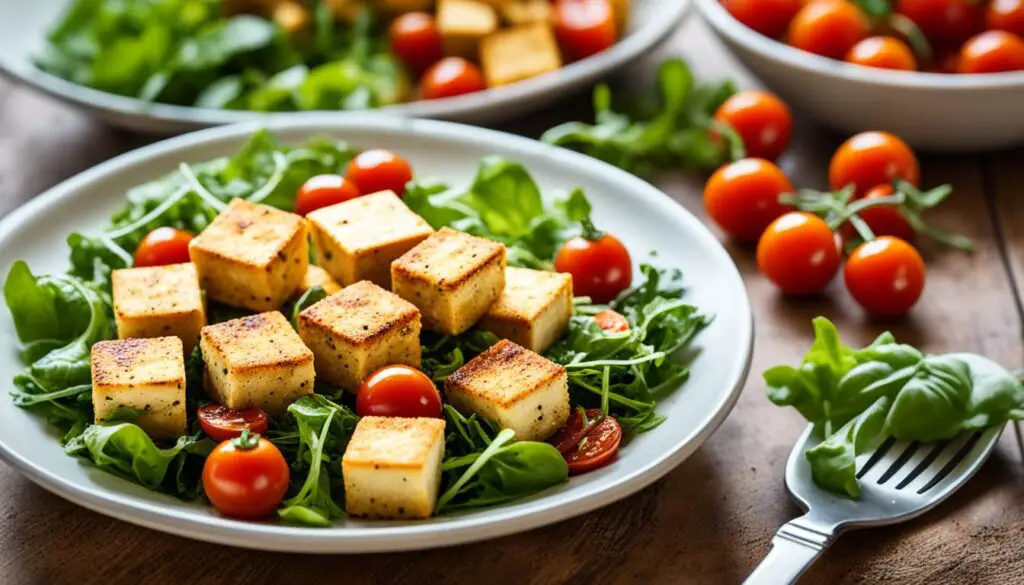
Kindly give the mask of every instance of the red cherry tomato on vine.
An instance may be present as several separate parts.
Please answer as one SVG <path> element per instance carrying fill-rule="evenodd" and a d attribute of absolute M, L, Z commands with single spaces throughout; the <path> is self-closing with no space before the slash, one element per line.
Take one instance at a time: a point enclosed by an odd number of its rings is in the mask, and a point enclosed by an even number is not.
<path fill-rule="evenodd" d="M 608 416 L 588 428 L 579 409 L 574 409 L 565 426 L 548 441 L 561 452 L 568 463 L 570 475 L 576 475 L 594 470 L 613 462 L 618 451 L 622 436 L 622 428 L 614 417 Z M 602 412 L 598 409 L 586 410 L 586 418 L 590 421 L 598 420 Z"/>
<path fill-rule="evenodd" d="M 619 294 L 630 286 L 632 279 L 632 263 L 628 250 L 617 238 L 605 233 L 599 240 L 592 241 L 582 237 L 575 237 L 564 244 L 555 257 L 554 264 L 556 271 L 571 274 L 574 294 L 578 296 L 588 296 L 596 303 L 606 303 L 615 299 Z"/>
<path fill-rule="evenodd" d="M 594 315 L 594 319 L 599 328 L 608 333 L 617 333 L 628 332 L 630 328 L 629 323 L 625 316 L 613 310 L 605 310 Z"/>
<path fill-rule="evenodd" d="M 610 0 L 554 0 L 554 10 L 552 18 L 556 37 L 566 56 L 572 60 L 585 58 L 609 48 L 616 43 L 617 35 L 614 12 Z"/>
<path fill-rule="evenodd" d="M 295 213 L 304 216 L 315 210 L 349 200 L 360 196 L 360 191 L 353 182 L 339 175 L 329 174 L 315 176 L 307 180 L 300 188 L 297 194 L 295 209 Z"/>
<path fill-rule="evenodd" d="M 787 212 L 788 208 L 779 202 L 779 195 L 793 191 L 792 185 L 779 168 L 769 161 L 755 158 L 746 158 L 721 167 L 711 176 L 705 186 L 703 198 L 706 210 L 711 217 L 729 235 L 741 241 L 756 241 L 771 222 Z"/>
<path fill-rule="evenodd" d="M 207 436 L 218 442 L 225 441 L 239 437 L 246 428 L 253 434 L 265 435 L 268 430 L 268 418 L 265 412 L 259 408 L 253 407 L 242 409 L 232 409 L 216 404 L 208 404 L 198 409 L 197 416 L 202 429 Z"/>
<path fill-rule="evenodd" d="M 421 72 L 444 57 L 443 40 L 433 16 L 426 12 L 415 11 L 405 13 L 395 18 L 392 22 L 389 29 L 389 40 L 392 51 L 408 65 L 414 72 Z"/>
<path fill-rule="evenodd" d="M 743 91 L 732 96 L 723 103 L 714 114 L 714 118 L 731 126 L 743 140 L 747 156 L 769 160 L 776 160 L 788 146 L 792 129 L 792 119 L 789 108 L 778 98 L 771 93 L 760 91 Z"/>
<path fill-rule="evenodd" d="M 920 28 L 922 33 L 932 42 L 961 42 L 981 30 L 984 16 L 984 3 L 973 0 L 896 0 L 895 11 L 911 20 Z"/>
<path fill-rule="evenodd" d="M 208 456 L 203 469 L 203 488 L 209 500 L 220 513 L 229 517 L 241 519 L 260 519 L 271 515 L 279 506 L 289 486 L 290 472 L 287 462 L 279 450 L 270 441 L 259 436 L 246 433 L 242 437 L 220 443 Z"/>
<path fill-rule="evenodd" d="M 406 365 L 390 365 L 377 370 L 364 380 L 358 390 L 356 402 L 356 413 L 361 416 L 418 417 L 426 417 L 437 418 L 441 416 L 442 406 L 440 395 L 432 380 L 420 370 Z"/>
<path fill-rule="evenodd" d="M 808 52 L 840 60 L 859 42 L 868 36 L 870 24 L 867 18 L 856 5 L 845 0 L 812 0 L 801 8 L 790 24 L 787 39 L 790 45 Z"/>
<path fill-rule="evenodd" d="M 916 232 L 900 212 L 898 206 L 877 206 L 866 209 L 859 214 L 876 237 L 885 236 L 892 236 L 908 242 L 913 242 L 916 238 Z M 891 185 L 880 185 L 869 190 L 864 197 L 865 200 L 877 200 L 891 195 L 895 192 Z"/>
<path fill-rule="evenodd" d="M 1024 70 L 1024 40 L 1009 32 L 995 30 L 984 32 L 968 40 L 961 49 L 958 61 L 958 69 L 959 73 L 974 74 L 994 73 Z"/>
<path fill-rule="evenodd" d="M 412 170 L 410 164 L 392 151 L 381 149 L 371 149 L 363 152 L 356 156 L 348 165 L 346 175 L 347 179 L 355 184 L 361 194 L 372 194 L 380 191 L 391 190 L 401 197 L 404 193 L 406 184 L 412 179 Z"/>
<path fill-rule="evenodd" d="M 856 193 L 863 194 L 868 190 L 879 185 L 888 184 L 897 179 L 902 179 L 916 186 L 919 179 L 919 168 L 916 156 L 907 144 L 899 138 L 886 132 L 870 131 L 855 135 L 842 144 L 833 156 L 829 168 L 829 181 L 832 189 L 838 190 L 852 183 L 856 186 Z"/>
<path fill-rule="evenodd" d="M 171 227 L 159 227 L 148 233 L 141 242 L 135 253 L 134 266 L 141 267 L 162 266 L 166 265 L 190 262 L 188 246 L 193 237 L 189 232 Z"/>
<path fill-rule="evenodd" d="M 482 91 L 486 88 L 485 80 L 482 72 L 476 65 L 460 57 L 446 57 L 437 62 L 426 71 L 420 81 L 420 94 L 423 99 L 438 99 Z"/>
<path fill-rule="evenodd" d="M 826 287 L 837 272 L 840 262 L 840 256 L 832 229 L 820 217 L 804 212 L 789 212 L 776 220 L 769 226 L 761 237 L 757 247 L 757 261 L 759 269 L 785 294 L 804 295 L 818 293 Z"/>
<path fill-rule="evenodd" d="M 988 4 L 986 15 L 986 28 L 990 30 L 1003 30 L 1024 37 L 1024 0 L 991 0 Z"/>
<path fill-rule="evenodd" d="M 782 37 L 792 20 L 803 5 L 802 0 L 723 0 L 723 5 L 730 14 L 746 26 L 764 35 L 774 38 Z"/>
<path fill-rule="evenodd" d="M 860 245 L 847 260 L 844 271 L 845 284 L 851 295 L 866 311 L 874 315 L 888 317 L 900 316 L 908 312 L 919 299 L 924 289 L 926 271 L 924 262 L 917 250 L 905 241 L 889 236 L 884 236 Z"/>

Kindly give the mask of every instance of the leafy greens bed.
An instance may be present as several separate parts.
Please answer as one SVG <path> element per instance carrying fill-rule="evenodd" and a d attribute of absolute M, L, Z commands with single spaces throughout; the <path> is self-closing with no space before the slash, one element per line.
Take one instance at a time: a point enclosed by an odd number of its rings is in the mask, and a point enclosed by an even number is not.
<path fill-rule="evenodd" d="M 198 347 L 187 360 L 187 408 L 192 433 L 168 445 L 154 443 L 133 421 L 137 413 L 128 409 L 101 424 L 93 424 L 90 378 L 90 347 L 94 342 L 115 337 L 110 276 L 113 269 L 131 266 L 134 251 L 146 233 L 158 226 L 170 226 L 198 233 L 235 196 L 291 211 L 299 185 L 316 174 L 341 173 L 358 149 L 321 137 L 295 149 L 279 145 L 268 132 L 260 131 L 236 155 L 181 167 L 168 175 L 127 191 L 127 201 L 101 233 L 69 235 L 71 269 L 65 274 L 34 276 L 23 261 L 12 266 L 3 289 L 21 344 L 20 357 L 27 367 L 14 378 L 13 402 L 44 417 L 63 434 L 61 439 L 67 454 L 158 491 L 186 499 L 202 498 L 201 469 L 214 443 L 202 433 L 194 414 L 205 401 L 201 386 L 203 362 Z M 590 316 L 607 307 L 579 298 L 566 334 L 547 355 L 568 368 L 573 405 L 599 409 L 616 417 L 629 435 L 649 430 L 664 420 L 656 411 L 657 400 L 686 381 L 689 372 L 677 355 L 710 320 L 685 301 L 681 273 L 643 265 L 643 281 L 610 304 L 631 323 L 628 333 L 605 333 Z M 407 188 L 406 203 L 435 227 L 451 226 L 508 244 L 510 264 L 549 269 L 558 246 L 581 231 L 581 223 L 589 223 L 590 205 L 580 189 L 547 205 L 536 183 L 522 165 L 495 156 L 483 159 L 472 182 L 464 188 L 414 180 Z M 547 443 L 516 441 L 513 435 L 476 416 L 466 417 L 446 405 L 447 433 L 444 473 L 438 510 L 491 506 L 529 495 L 568 480 L 567 464 L 557 449 Z M 344 515 L 340 461 L 358 418 L 351 409 L 352 395 L 319 384 L 315 394 L 296 401 L 282 418 L 272 421 L 269 437 L 290 463 L 292 485 L 278 515 L 286 522 L 323 527 Z M 422 368 L 437 384 L 497 340 L 491 334 L 474 330 L 458 337 L 424 334 Z M 325 295 L 317 286 L 282 312 L 292 315 Z M 210 323 L 235 318 L 240 311 L 211 303 L 207 310 Z"/>

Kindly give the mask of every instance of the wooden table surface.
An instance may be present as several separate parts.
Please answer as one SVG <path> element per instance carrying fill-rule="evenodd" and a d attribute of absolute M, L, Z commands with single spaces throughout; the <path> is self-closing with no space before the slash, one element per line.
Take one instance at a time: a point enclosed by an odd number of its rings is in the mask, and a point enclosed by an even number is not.
<path fill-rule="evenodd" d="M 604 509 L 531 532 L 467 546 L 404 554 L 361 556 L 304 556 L 246 551 L 174 537 L 104 517 L 52 496 L 0 462 L 0 583 L 243 583 L 375 583 L 514 584 L 739 583 L 765 553 L 775 528 L 800 512 L 787 496 L 782 478 L 785 459 L 804 424 L 795 412 L 774 407 L 766 399 L 759 373 L 770 365 L 796 362 L 810 343 L 810 319 L 819 314 L 831 318 L 850 341 L 866 342 L 888 327 L 902 340 L 934 352 L 959 350 L 982 353 L 1010 367 L 1024 363 L 1022 292 L 1024 269 L 1024 150 L 979 156 L 922 157 L 925 184 L 952 183 L 956 194 L 931 219 L 970 236 L 980 248 L 973 256 L 928 249 L 929 273 L 926 293 L 910 318 L 890 325 L 870 322 L 837 283 L 819 300 L 795 302 L 781 297 L 757 272 L 751 251 L 728 246 L 746 281 L 755 311 L 757 335 L 752 374 L 732 415 L 700 450 L 655 485 Z M 846 534 L 804 578 L 803 583 L 850 584 L 859 583 L 956 584 L 1024 582 L 1024 467 L 1011 432 L 1006 432 L 993 458 L 966 488 L 927 516 L 902 526 Z M 7 82 L 0 82 L 0 215 L 52 185 L 99 162 L 151 140 L 109 128 L 59 103 Z M 748 87 L 755 83 L 693 17 L 659 56 L 635 66 L 650 71 L 662 55 L 683 54 L 701 75 L 735 78 Z M 797 186 L 825 187 L 827 160 L 842 139 L 798 118 L 794 144 L 780 163 Z M 556 122 L 590 116 L 588 96 L 580 94 L 538 115 L 505 124 L 502 129 L 534 136 Z M 680 174 L 655 181 L 682 205 L 703 219 L 700 176 Z"/>

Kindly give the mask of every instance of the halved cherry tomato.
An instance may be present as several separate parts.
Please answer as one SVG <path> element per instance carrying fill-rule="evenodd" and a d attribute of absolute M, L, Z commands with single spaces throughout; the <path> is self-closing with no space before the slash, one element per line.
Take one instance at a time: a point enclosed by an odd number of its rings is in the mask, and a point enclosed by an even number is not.
<path fill-rule="evenodd" d="M 572 60 L 585 58 L 609 48 L 616 42 L 617 36 L 614 13 L 610 0 L 554 0 L 553 19 L 556 37 L 566 56 Z"/>
<path fill-rule="evenodd" d="M 851 295 L 865 310 L 874 315 L 889 317 L 899 316 L 908 312 L 919 299 L 924 289 L 926 271 L 924 261 L 913 246 L 898 238 L 884 236 L 860 245 L 848 258 L 844 271 L 845 284 Z"/>
<path fill-rule="evenodd" d="M 331 174 L 313 176 L 301 186 L 297 194 L 295 209 L 295 213 L 304 216 L 313 211 L 325 207 L 353 199 L 360 196 L 360 191 L 353 182 L 339 175 Z"/>
<path fill-rule="evenodd" d="M 421 72 L 444 57 L 443 40 L 433 16 L 426 12 L 415 11 L 402 14 L 393 20 L 389 29 L 389 40 L 392 51 L 400 58 L 415 72 Z"/>
<path fill-rule="evenodd" d="M 574 409 L 565 426 L 561 429 L 548 441 L 559 450 L 567 461 L 570 475 L 575 475 L 591 471 L 611 463 L 616 457 L 623 433 L 620 425 L 613 416 L 603 417 L 600 409 L 591 409 L 586 411 L 586 422 L 581 414 L 580 409 Z"/>
<path fill-rule="evenodd" d="M 851 48 L 868 35 L 870 24 L 867 18 L 856 5 L 845 0 L 812 0 L 801 8 L 790 24 L 787 41 L 790 45 L 808 52 L 840 60 L 849 52 Z"/>
<path fill-rule="evenodd" d="M 897 206 L 877 206 L 866 209 L 859 214 L 876 237 L 885 236 L 892 236 L 908 242 L 913 242 L 916 237 L 916 232 L 910 225 L 900 212 Z M 865 200 L 877 200 L 893 194 L 894 190 L 891 185 L 880 185 L 869 190 L 864 197 Z"/>
<path fill-rule="evenodd" d="M 253 434 L 266 435 L 268 428 L 268 418 L 265 412 L 256 406 L 244 409 L 231 409 L 221 405 L 213 404 L 207 404 L 198 409 L 197 416 L 202 429 L 207 436 L 218 442 L 225 441 L 239 437 L 246 428 Z"/>
<path fill-rule="evenodd" d="M 486 90 L 486 84 L 481 70 L 474 64 L 460 57 L 447 57 L 438 61 L 425 72 L 420 82 L 420 94 L 423 99 L 439 99 Z"/>
<path fill-rule="evenodd" d="M 711 217 L 729 235 L 741 241 L 754 241 L 758 239 L 770 223 L 789 210 L 779 202 L 779 195 L 793 191 L 792 185 L 779 168 L 768 160 L 748 158 L 720 167 L 709 179 L 705 186 L 703 198 L 706 210 Z"/>
<path fill-rule="evenodd" d="M 588 296 L 596 303 L 606 303 L 612 301 L 620 293 L 629 287 L 632 281 L 632 263 L 628 250 L 618 239 L 609 234 L 605 234 L 599 239 L 594 241 L 581 237 L 575 237 L 564 244 L 555 256 L 554 265 L 557 272 L 568 273 L 572 276 L 574 294 L 578 296 Z"/>
<path fill-rule="evenodd" d="M 838 270 L 841 257 L 836 245 L 835 235 L 828 225 L 820 217 L 804 212 L 789 212 L 777 219 L 769 226 L 761 237 L 757 247 L 757 263 L 759 268 L 784 294 L 805 295 L 819 293 L 828 285 Z"/>
<path fill-rule="evenodd" d="M 974 74 L 980 74 L 1024 70 L 1024 40 L 1011 33 L 998 30 L 984 32 L 968 40 L 961 49 L 958 64 L 959 73 Z"/>
<path fill-rule="evenodd" d="M 610 333 L 617 333 L 628 332 L 630 328 L 629 323 L 625 316 L 613 310 L 605 310 L 594 315 L 594 319 L 598 327 L 604 331 Z"/>
<path fill-rule="evenodd" d="M 348 164 L 346 176 L 358 189 L 361 194 L 372 194 L 380 191 L 391 190 L 401 197 L 404 193 L 406 184 L 412 179 L 412 169 L 408 162 L 391 151 L 383 149 L 373 149 L 362 152 Z"/>
<path fill-rule="evenodd" d="M 135 253 L 134 265 L 138 267 L 159 266 L 190 262 L 190 258 L 188 246 L 193 237 L 189 232 L 171 227 L 159 227 L 148 233 L 141 242 Z"/>
<path fill-rule="evenodd" d="M 723 5 L 730 14 L 746 26 L 764 35 L 774 38 L 781 37 L 786 31 L 791 21 L 803 5 L 802 0 L 723 0 Z"/>
<path fill-rule="evenodd" d="M 916 59 L 910 47 L 903 41 L 894 37 L 877 36 L 867 38 L 854 45 L 846 55 L 844 59 L 848 62 L 868 67 L 896 70 L 912 71 L 917 69 Z"/>
<path fill-rule="evenodd" d="M 833 156 L 829 168 L 829 180 L 832 189 L 838 190 L 852 183 L 856 186 L 856 193 L 861 194 L 876 186 L 890 183 L 896 179 L 902 179 L 914 185 L 918 185 L 919 175 L 918 161 L 912 150 L 904 141 L 887 132 L 871 131 L 855 135 L 842 144 Z"/>
<path fill-rule="evenodd" d="M 406 365 L 390 365 L 377 370 L 364 380 L 358 390 L 356 402 L 356 413 L 361 416 L 418 417 L 440 418 L 442 411 L 442 405 L 440 395 L 432 380 L 420 370 Z"/>
<path fill-rule="evenodd" d="M 975 0 L 897 0 L 895 7 L 896 12 L 905 16 L 916 24 L 930 41 L 949 42 L 961 42 L 981 30 L 984 11 L 984 4 Z"/>
<path fill-rule="evenodd" d="M 289 486 L 290 472 L 287 462 L 279 450 L 270 441 L 255 434 L 244 433 L 241 437 L 220 443 L 208 456 L 203 469 L 203 486 L 208 499 L 222 515 L 240 519 L 260 519 L 271 515 L 279 506 Z"/>
<path fill-rule="evenodd" d="M 743 140 L 747 156 L 769 160 L 776 160 L 787 147 L 790 139 L 792 127 L 792 118 L 788 107 L 778 98 L 771 93 L 760 91 L 742 91 L 729 98 L 715 111 L 714 118 L 731 126 Z"/>
<path fill-rule="evenodd" d="M 1024 37 L 1024 0 L 991 0 L 988 4 L 986 15 L 986 28 L 990 30 L 1003 30 Z"/>

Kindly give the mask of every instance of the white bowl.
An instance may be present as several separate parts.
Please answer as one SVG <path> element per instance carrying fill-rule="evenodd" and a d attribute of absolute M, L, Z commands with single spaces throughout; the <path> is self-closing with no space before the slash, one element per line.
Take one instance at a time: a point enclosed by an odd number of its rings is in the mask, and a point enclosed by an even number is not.
<path fill-rule="evenodd" d="M 740 60 L 772 90 L 789 103 L 795 112 L 804 113 L 826 125 L 849 134 L 867 130 L 886 130 L 898 135 L 915 147 L 926 150 L 948 152 L 978 151 L 1009 147 L 1024 142 L 1024 71 L 981 75 L 957 75 L 885 70 L 860 66 L 826 58 L 799 50 L 758 33 L 739 22 L 716 0 L 697 0 L 700 13 L 716 34 Z"/>
<path fill-rule="evenodd" d="M 262 113 L 208 109 L 152 103 L 95 90 L 75 84 L 42 71 L 33 65 L 33 56 L 38 54 L 46 33 L 61 15 L 69 0 L 0 0 L 0 72 L 37 89 L 92 112 L 110 124 L 135 131 L 160 134 L 172 134 L 205 127 L 240 122 L 266 122 L 290 118 L 294 113 Z M 403 103 L 379 109 L 390 114 L 412 117 L 443 119 L 478 124 L 494 122 L 515 117 L 550 104 L 566 94 L 584 89 L 599 79 L 629 64 L 667 40 L 690 10 L 691 0 L 633 0 L 631 7 L 630 25 L 623 39 L 609 50 L 566 66 L 552 73 L 506 86 L 468 95 L 444 99 Z"/>

